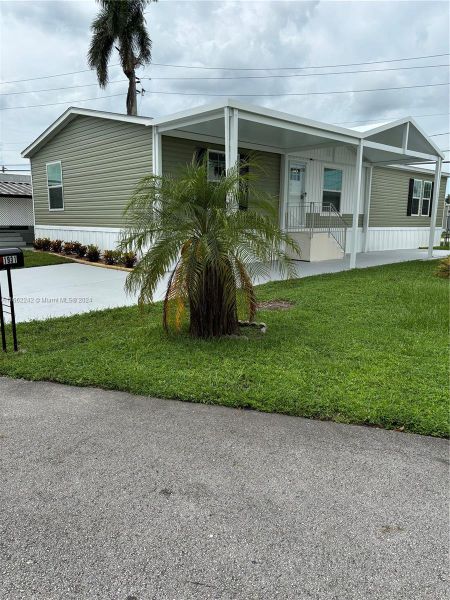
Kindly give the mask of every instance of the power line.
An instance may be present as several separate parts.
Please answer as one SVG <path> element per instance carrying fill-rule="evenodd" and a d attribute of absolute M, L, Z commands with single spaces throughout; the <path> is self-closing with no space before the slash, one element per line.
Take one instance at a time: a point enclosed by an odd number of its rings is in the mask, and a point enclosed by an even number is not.
<path fill-rule="evenodd" d="M 442 54 L 392 59 L 373 61 L 367 61 L 355 63 L 336 64 L 332 65 L 282 67 L 247 68 L 241 67 L 215 67 L 199 66 L 152 62 L 152 66 L 160 66 L 176 68 L 196 69 L 217 70 L 251 71 L 284 70 L 299 70 L 312 69 L 357 66 L 369 64 L 379 64 L 406 61 L 449 56 L 449 53 L 442 53 Z"/>
<path fill-rule="evenodd" d="M 449 56 L 450 53 L 443 53 L 441 54 L 425 55 L 421 56 L 381 60 L 375 61 L 369 61 L 354 63 L 346 63 L 330 65 L 282 67 L 247 68 L 241 67 L 219 67 L 187 65 L 151 62 L 151 66 L 158 66 L 174 68 L 214 70 L 249 71 L 273 71 L 290 70 L 294 71 L 310 69 L 332 68 L 378 64 L 434 58 Z M 0 84 L 9 84 L 26 82 L 78 74 L 88 72 L 95 72 L 91 69 L 83 69 L 83 70 L 54 74 L 40 76 L 31 78 L 5 81 L 0 82 Z M 120 66 L 120 63 L 113 63 L 108 67 L 115 67 Z"/>
<path fill-rule="evenodd" d="M 311 77 L 349 74 L 368 73 L 393 71 L 445 67 L 450 67 L 450 64 L 442 64 L 438 65 L 427 65 L 403 67 L 398 67 L 375 69 L 352 70 L 348 71 L 313 73 L 307 73 L 264 75 L 225 76 L 213 77 L 148 77 L 149 80 L 175 80 L 179 81 L 188 80 L 212 80 L 231 80 L 254 79 L 288 78 Z M 141 77 L 141 79 L 148 79 L 145 77 Z"/>
<path fill-rule="evenodd" d="M 445 135 L 449 135 L 450 133 L 450 132 L 443 132 L 445 133 L 440 133 L 432 134 L 428 137 L 433 137 Z"/>
<path fill-rule="evenodd" d="M 427 84 L 422 84 L 410 86 L 401 86 L 381 88 L 375 88 L 356 90 L 345 90 L 314 92 L 292 93 L 263 93 L 259 94 L 249 93 L 239 94 L 196 92 L 177 92 L 148 90 L 149 94 L 175 95 L 190 96 L 226 97 L 230 96 L 249 97 L 271 97 L 294 96 L 326 95 L 367 92 L 383 91 L 409 89 L 434 87 L 441 86 L 448 86 L 450 82 L 443 82 L 445 83 Z"/>
<path fill-rule="evenodd" d="M 33 93 L 38 93 L 50 91 L 59 91 L 69 89 L 73 89 L 85 87 L 91 87 L 98 86 L 97 82 L 93 83 L 76 85 L 72 86 L 68 86 L 55 88 L 50 88 L 35 90 L 31 90 L 19 91 L 4 93 L 0 93 L 0 96 L 20 95 L 24 94 Z M 127 79 L 122 79 L 120 80 L 116 80 L 108 82 L 108 85 L 113 84 L 127 82 Z"/>
<path fill-rule="evenodd" d="M 100 100 L 109 98 L 122 96 L 126 96 L 126 92 L 121 94 L 116 94 L 98 97 L 82 99 L 71 100 L 62 102 L 43 104 L 32 105 L 13 107 L 4 107 L 0 108 L 0 111 L 7 110 L 21 109 L 30 108 L 40 107 L 53 106 L 67 104 L 83 102 L 94 100 Z"/>
<path fill-rule="evenodd" d="M 336 125 L 365 123 L 372 122 L 377 122 L 381 119 L 397 119 L 403 117 L 397 115 L 395 116 L 381 116 L 375 119 L 369 119 L 354 121 L 347 121 L 343 122 L 335 123 Z M 450 115 L 450 113 L 431 113 L 433 114 L 410 115 L 408 115 L 414 118 L 419 118 L 441 116 L 446 116 Z"/>
<path fill-rule="evenodd" d="M 180 81 L 187 80 L 201 80 L 205 81 L 224 80 L 260 79 L 281 78 L 290 78 L 335 75 L 365 73 L 393 71 L 405 69 L 445 67 L 450 67 L 449 63 L 440 65 L 434 65 L 414 67 L 404 67 L 383 69 L 361 70 L 321 73 L 296 74 L 282 75 L 266 75 L 244 76 L 208 77 L 141 77 L 138 79 L 151 81 L 168 80 Z M 35 90 L 29 90 L 0 93 L 0 96 L 5 96 L 47 92 L 50 91 L 59 91 L 63 90 L 98 86 L 97 82 L 93 83 L 53 88 L 47 88 Z M 127 79 L 109 81 L 107 85 L 112 84 L 127 82 Z"/>
<path fill-rule="evenodd" d="M 241 97 L 272 97 L 295 96 L 325 95 L 370 92 L 409 89 L 445 86 L 449 85 L 449 81 L 444 83 L 428 84 L 424 84 L 409 86 L 401 86 L 381 88 L 376 88 L 357 90 L 344 90 L 316 92 L 288 93 L 268 93 L 256 94 L 252 93 L 240 94 L 230 94 Z M 73 102 L 85 102 L 91 100 L 96 100 L 114 97 L 123 96 L 126 94 L 115 94 L 113 95 L 83 99 L 70 100 L 62 102 L 33 105 L 4 107 L 0 108 L 0 111 L 5 110 L 22 109 L 49 106 L 54 106 L 64 104 L 70 104 Z M 227 97 L 231 95 L 228 93 L 220 94 L 216 93 L 196 92 L 178 92 L 150 90 L 146 93 L 154 94 L 188 96 Z"/>

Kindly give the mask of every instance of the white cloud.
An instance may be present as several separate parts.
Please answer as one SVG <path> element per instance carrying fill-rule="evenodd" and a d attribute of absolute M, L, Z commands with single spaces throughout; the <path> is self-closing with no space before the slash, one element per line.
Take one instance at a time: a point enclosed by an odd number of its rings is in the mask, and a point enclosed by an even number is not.
<path fill-rule="evenodd" d="M 424 1 L 376 2 L 187 2 L 163 0 L 149 6 L 147 17 L 153 44 L 153 62 L 213 66 L 258 67 L 293 67 L 360 62 L 449 52 L 448 20 L 450 7 L 447 2 Z M 89 25 L 99 6 L 93 1 L 6 1 L 0 2 L 1 18 L 1 80 L 6 81 L 86 69 L 86 55 L 90 36 Z M 151 90 L 221 93 L 231 96 L 249 93 L 288 93 L 373 88 L 437 83 L 448 81 L 448 68 L 437 68 L 280 79 L 143 81 L 148 94 L 140 101 L 140 114 L 159 116 L 214 100 L 205 96 L 166 95 L 152 94 Z M 384 118 L 397 115 L 449 112 L 449 89 L 443 86 L 405 90 L 337 95 L 261 97 L 245 98 L 245 100 L 312 118 L 334 122 Z M 5 110 L 0 112 L 1 143 L 0 164 L 22 163 L 19 152 L 68 106 L 60 105 L 20 110 Z M 114 83 L 105 90 L 94 87 L 27 93 L 0 97 L 0 107 L 71 101 L 73 105 L 82 99 L 126 92 L 126 83 Z M 83 73 L 1 86 L 1 93 L 72 86 L 95 82 L 95 74 Z M 163 77 L 209 77 L 247 73 L 167 68 L 154 65 L 141 71 L 144 76 Z M 125 97 L 86 102 L 79 105 L 100 109 L 124 112 Z M 417 119 L 428 133 L 449 131 L 448 117 Z M 413 64 L 448 64 L 449 56 L 412 63 L 395 63 L 389 66 L 409 66 Z M 112 68 L 111 81 L 124 79 L 120 68 Z M 443 148 L 449 148 L 448 137 L 436 138 Z"/>

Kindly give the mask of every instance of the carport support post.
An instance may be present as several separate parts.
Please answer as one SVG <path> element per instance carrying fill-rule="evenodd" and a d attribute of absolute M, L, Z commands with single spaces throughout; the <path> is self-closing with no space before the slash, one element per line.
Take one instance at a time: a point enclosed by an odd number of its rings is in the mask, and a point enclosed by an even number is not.
<path fill-rule="evenodd" d="M 436 225 L 436 221 L 437 211 L 439 200 L 439 194 L 441 178 L 442 163 L 442 159 L 438 158 L 436 162 L 434 182 L 433 190 L 432 203 L 432 207 L 430 227 L 428 250 L 428 258 L 432 258 L 433 254 L 434 241 Z"/>
<path fill-rule="evenodd" d="M 238 159 L 238 110 L 228 106 L 224 108 L 225 130 L 225 165 L 227 174 L 237 165 Z M 234 202 L 233 201 L 230 197 L 230 202 Z"/>
<path fill-rule="evenodd" d="M 373 166 L 369 166 L 367 170 L 366 183 L 365 206 L 363 218 L 363 252 L 366 253 L 368 248 L 368 234 L 370 214 L 371 189 L 372 185 Z"/>
<path fill-rule="evenodd" d="M 356 257 L 358 245 L 358 231 L 359 209 L 361 201 L 362 165 L 363 161 L 363 140 L 360 140 L 357 150 L 354 186 L 354 202 L 353 209 L 352 232 L 350 260 L 350 269 L 356 268 Z"/>
<path fill-rule="evenodd" d="M 162 147 L 161 134 L 156 126 L 152 126 L 152 145 L 153 149 L 152 160 L 152 171 L 153 175 L 158 176 L 162 176 Z"/>

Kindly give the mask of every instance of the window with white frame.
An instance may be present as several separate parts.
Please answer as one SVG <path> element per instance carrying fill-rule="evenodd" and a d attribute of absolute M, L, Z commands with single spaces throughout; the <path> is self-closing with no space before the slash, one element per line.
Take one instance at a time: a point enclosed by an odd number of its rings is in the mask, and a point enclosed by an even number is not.
<path fill-rule="evenodd" d="M 431 203 L 433 187 L 432 181 L 427 180 L 413 179 L 411 182 L 409 202 L 409 214 L 412 216 L 428 216 L 430 212 Z"/>
<path fill-rule="evenodd" d="M 432 181 L 424 181 L 423 189 L 422 200 L 421 214 L 424 216 L 428 216 L 430 212 L 431 199 L 432 193 Z"/>
<path fill-rule="evenodd" d="M 58 162 L 46 163 L 47 182 L 48 194 L 49 210 L 63 210 L 64 208 L 63 190 L 62 171 L 62 166 L 60 161 L 56 161 Z"/>
<path fill-rule="evenodd" d="M 323 182 L 322 205 L 322 210 L 329 210 L 331 206 L 340 213 L 342 187 L 343 171 L 339 169 L 325 167 L 324 170 Z"/>
<path fill-rule="evenodd" d="M 225 152 L 221 151 L 213 150 L 208 150 L 208 181 L 215 182 L 219 181 L 221 177 L 225 175 L 226 170 L 225 157 Z"/>

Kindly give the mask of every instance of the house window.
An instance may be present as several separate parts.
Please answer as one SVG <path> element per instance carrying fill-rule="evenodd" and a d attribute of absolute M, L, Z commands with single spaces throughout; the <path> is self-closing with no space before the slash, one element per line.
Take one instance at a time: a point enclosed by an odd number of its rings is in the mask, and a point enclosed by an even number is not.
<path fill-rule="evenodd" d="M 342 185 L 343 171 L 338 169 L 328 168 L 324 168 L 323 188 L 322 205 L 322 210 L 328 210 L 332 206 L 336 211 L 340 212 Z"/>
<path fill-rule="evenodd" d="M 431 198 L 432 192 L 432 181 L 424 181 L 423 189 L 422 202 L 421 214 L 424 216 L 428 216 L 430 211 Z"/>
<path fill-rule="evenodd" d="M 219 181 L 221 177 L 225 175 L 226 170 L 225 161 L 225 152 L 222 151 L 208 150 L 208 181 L 215 182 Z"/>
<path fill-rule="evenodd" d="M 56 162 L 46 164 L 48 194 L 49 210 L 63 210 L 64 208 L 62 173 L 62 166 L 60 161 Z"/>
<path fill-rule="evenodd" d="M 410 213 L 407 214 L 414 216 L 429 216 L 431 204 L 433 185 L 431 181 L 415 179 L 411 181 L 410 193 Z M 412 187 L 412 194 L 411 192 Z"/>

